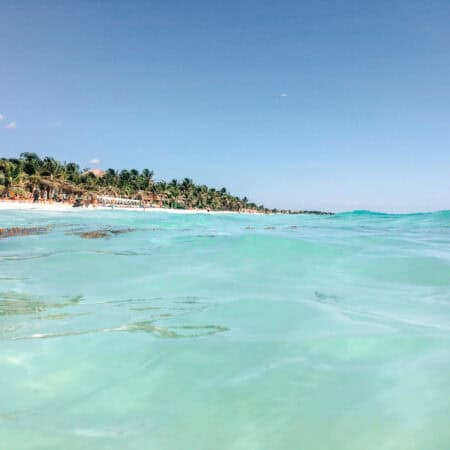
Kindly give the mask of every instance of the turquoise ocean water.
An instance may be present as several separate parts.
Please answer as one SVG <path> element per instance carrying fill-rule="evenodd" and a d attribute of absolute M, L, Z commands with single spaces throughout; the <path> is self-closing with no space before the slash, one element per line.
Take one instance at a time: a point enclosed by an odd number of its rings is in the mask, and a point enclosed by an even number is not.
<path fill-rule="evenodd" d="M 266 449 L 425 450 L 450 449 L 450 212 L 406 215 L 389 215 L 358 212 L 326 216 L 183 215 L 135 211 L 73 211 L 67 212 L 0 211 L 0 226 L 51 226 L 45 234 L 0 239 L 0 447 L 5 450 L 36 449 L 113 449 L 262 450 Z M 106 238 L 85 240 L 77 233 L 107 229 Z"/>

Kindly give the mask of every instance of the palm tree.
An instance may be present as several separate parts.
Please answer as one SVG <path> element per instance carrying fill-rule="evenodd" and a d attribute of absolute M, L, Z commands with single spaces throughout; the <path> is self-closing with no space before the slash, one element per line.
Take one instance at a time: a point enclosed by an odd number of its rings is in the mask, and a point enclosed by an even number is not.
<path fill-rule="evenodd" d="M 142 170 L 141 176 L 142 180 L 142 184 L 141 188 L 144 190 L 150 190 L 150 189 L 153 184 L 153 175 L 154 175 L 153 171 L 150 170 L 146 168 Z"/>
<path fill-rule="evenodd" d="M 44 179 L 40 182 L 44 184 L 47 195 L 50 199 L 59 187 L 58 180 L 62 178 L 63 172 L 63 167 L 60 162 L 59 162 L 52 157 L 45 157 L 42 161 L 40 169 L 40 175 L 42 175 Z"/>
<path fill-rule="evenodd" d="M 65 178 L 69 181 L 73 183 L 78 183 L 80 179 L 80 166 L 74 163 L 66 163 L 64 167 Z"/>
<path fill-rule="evenodd" d="M 42 162 L 41 169 L 41 174 L 47 176 L 52 180 L 54 180 L 61 176 L 62 172 L 63 172 L 61 164 L 53 158 L 51 157 L 45 157 Z"/>
<path fill-rule="evenodd" d="M 111 168 L 107 169 L 104 176 L 99 180 L 103 187 L 104 186 L 108 189 L 113 187 L 117 188 L 119 183 L 119 175 L 117 171 Z"/>
<path fill-rule="evenodd" d="M 19 183 L 23 179 L 25 175 L 22 169 L 20 162 L 18 163 L 13 160 L 8 160 L 4 159 L 0 161 L 0 172 L 2 176 L 4 186 L 4 190 L 1 195 L 5 197 L 9 195 L 11 187 Z"/>
<path fill-rule="evenodd" d="M 36 153 L 26 152 L 20 154 L 20 157 L 23 162 L 22 163 L 23 170 L 26 174 L 30 176 L 32 175 L 36 175 L 39 171 L 42 164 L 42 161 Z"/>

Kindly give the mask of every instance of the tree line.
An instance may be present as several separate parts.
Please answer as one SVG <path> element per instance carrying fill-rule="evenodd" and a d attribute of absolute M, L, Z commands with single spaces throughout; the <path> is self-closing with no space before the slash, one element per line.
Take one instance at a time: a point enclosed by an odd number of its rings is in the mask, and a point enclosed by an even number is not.
<path fill-rule="evenodd" d="M 116 197 L 133 198 L 171 208 L 193 208 L 219 210 L 239 211 L 248 210 L 265 212 L 269 210 L 248 200 L 246 197 L 240 198 L 229 193 L 226 188 L 217 189 L 202 185 L 195 184 L 192 179 L 188 178 L 181 180 L 174 179 L 169 182 L 154 180 L 154 171 L 147 169 L 140 170 L 132 169 L 115 170 L 111 168 L 104 171 L 88 169 L 81 169 L 79 165 L 73 162 L 61 162 L 52 157 L 40 158 L 36 153 L 26 152 L 20 154 L 20 158 L 0 158 L 0 195 L 4 197 L 29 197 L 35 189 L 45 193 L 46 198 L 53 198 L 62 195 L 66 198 L 85 196 L 108 195 Z"/>

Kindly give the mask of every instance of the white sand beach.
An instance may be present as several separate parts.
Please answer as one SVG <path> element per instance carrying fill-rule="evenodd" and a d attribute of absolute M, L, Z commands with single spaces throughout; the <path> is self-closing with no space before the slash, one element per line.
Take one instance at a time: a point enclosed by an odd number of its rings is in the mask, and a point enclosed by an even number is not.
<path fill-rule="evenodd" d="M 79 207 L 75 208 L 69 203 L 45 202 L 34 203 L 29 201 L 11 200 L 0 200 L 0 210 L 33 210 L 62 212 L 63 211 L 87 211 L 85 212 L 103 210 L 121 210 L 141 212 L 162 212 L 176 214 L 262 214 L 257 212 L 247 212 L 225 211 L 209 211 L 205 209 L 175 209 L 155 207 L 150 208 L 118 206 L 112 207 L 106 206 L 99 206 Z"/>

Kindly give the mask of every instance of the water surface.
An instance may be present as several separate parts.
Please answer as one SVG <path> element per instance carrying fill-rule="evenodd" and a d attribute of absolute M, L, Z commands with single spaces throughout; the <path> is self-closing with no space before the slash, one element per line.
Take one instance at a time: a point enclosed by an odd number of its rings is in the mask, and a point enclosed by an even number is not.
<path fill-rule="evenodd" d="M 0 227 L 46 227 L 42 233 L 0 239 L 0 440 L 4 449 L 248 449 L 355 449 L 450 449 L 450 213 L 387 215 L 361 212 L 324 216 L 183 215 L 140 211 L 74 211 L 68 212 L 0 211 Z"/>

